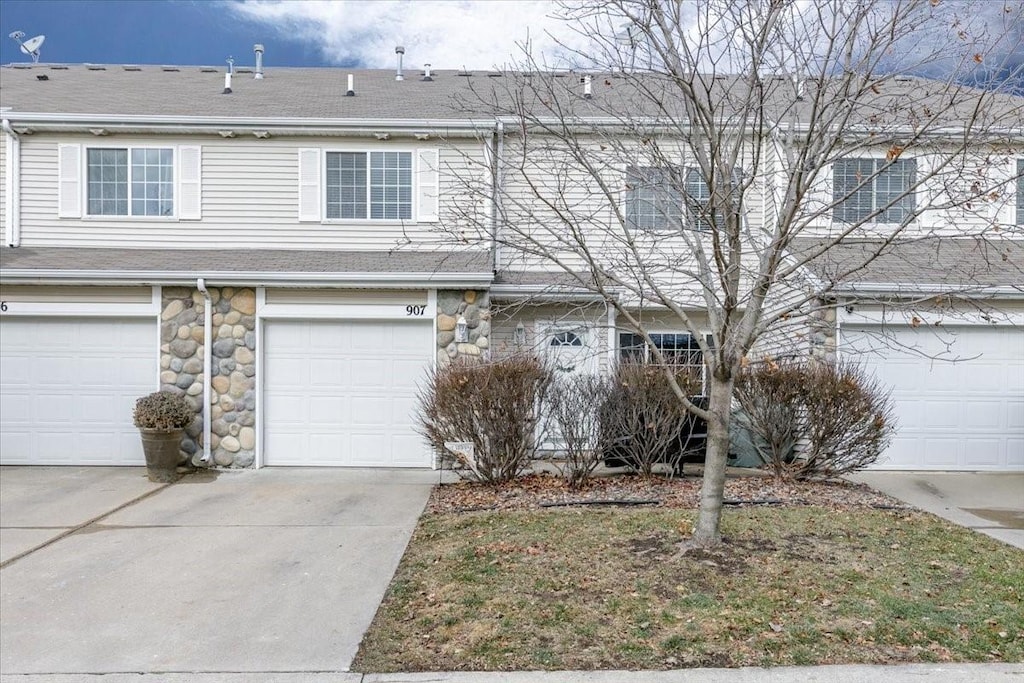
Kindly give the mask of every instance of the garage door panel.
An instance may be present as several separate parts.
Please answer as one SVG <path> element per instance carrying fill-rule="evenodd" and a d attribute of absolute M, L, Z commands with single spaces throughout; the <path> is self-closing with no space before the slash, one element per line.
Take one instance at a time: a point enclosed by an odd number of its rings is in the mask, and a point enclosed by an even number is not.
<path fill-rule="evenodd" d="M 882 468 L 905 469 L 1021 469 L 1024 463 L 1024 330 L 1007 327 L 964 326 L 938 329 L 925 328 L 865 326 L 843 328 L 843 352 L 862 365 L 890 388 L 899 432 L 877 465 Z"/>
<path fill-rule="evenodd" d="M 264 336 L 265 463 L 271 465 L 394 466 L 428 466 L 430 462 L 426 446 L 414 430 L 414 397 L 417 383 L 429 366 L 433 349 L 431 324 L 425 321 L 267 321 Z M 280 434 L 300 426 L 308 436 L 300 453 L 282 451 Z M 310 400 L 282 407 L 281 396 L 306 394 Z M 285 380 L 281 367 L 298 363 L 304 367 Z M 295 382 L 297 377 L 305 377 L 304 384 Z"/>

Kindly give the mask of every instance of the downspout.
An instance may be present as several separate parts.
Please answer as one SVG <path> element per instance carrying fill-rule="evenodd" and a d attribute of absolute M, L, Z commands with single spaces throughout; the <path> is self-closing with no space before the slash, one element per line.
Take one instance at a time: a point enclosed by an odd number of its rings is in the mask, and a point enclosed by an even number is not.
<path fill-rule="evenodd" d="M 202 409 L 203 425 L 203 454 L 200 458 L 199 462 L 207 466 L 212 466 L 211 453 L 211 389 L 212 357 L 212 301 L 206 286 L 204 278 L 198 278 L 196 284 L 197 289 L 203 296 L 205 301 L 204 310 L 203 379 L 203 405 Z"/>
<path fill-rule="evenodd" d="M 20 137 L 11 126 L 9 120 L 5 118 L 2 122 L 2 128 L 7 135 L 9 143 L 5 154 L 5 193 L 6 197 L 5 234 L 8 245 L 13 248 L 20 247 Z"/>
<path fill-rule="evenodd" d="M 501 205 L 502 162 L 504 150 L 504 121 L 498 120 L 496 124 L 496 136 L 493 173 L 491 210 L 492 214 L 491 225 L 491 233 L 492 269 L 496 274 L 501 264 L 498 255 L 498 231 L 502 216 Z"/>

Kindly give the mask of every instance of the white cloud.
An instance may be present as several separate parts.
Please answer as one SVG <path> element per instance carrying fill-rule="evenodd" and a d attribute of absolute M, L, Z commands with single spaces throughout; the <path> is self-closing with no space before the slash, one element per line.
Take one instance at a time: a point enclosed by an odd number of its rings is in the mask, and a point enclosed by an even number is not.
<path fill-rule="evenodd" d="M 353 64 L 373 68 L 387 68 L 396 65 L 395 46 L 402 45 L 406 48 L 405 64 L 413 68 L 429 62 L 435 69 L 471 68 L 486 69 L 510 63 L 522 57 L 522 50 L 517 44 L 529 39 L 535 52 L 555 61 L 564 53 L 552 35 L 574 47 L 582 48 L 587 40 L 573 32 L 555 15 L 557 4 L 543 0 L 468 0 L 447 2 L 430 0 L 234 0 L 228 6 L 243 18 L 276 28 L 283 38 L 298 39 L 317 46 L 328 64 Z"/>

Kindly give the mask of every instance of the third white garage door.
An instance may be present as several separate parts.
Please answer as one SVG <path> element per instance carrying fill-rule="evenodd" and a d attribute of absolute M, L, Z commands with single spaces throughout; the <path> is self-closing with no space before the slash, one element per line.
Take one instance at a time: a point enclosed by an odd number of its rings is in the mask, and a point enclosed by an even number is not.
<path fill-rule="evenodd" d="M 897 437 L 877 466 L 888 469 L 955 470 L 1024 470 L 1024 329 L 1009 327 L 968 326 L 939 329 L 927 326 L 858 326 L 842 328 L 845 349 L 851 358 L 860 361 L 886 385 L 890 386 L 899 423 Z"/>
<path fill-rule="evenodd" d="M 431 323 L 424 321 L 311 321 L 271 320 L 264 324 L 264 465 L 387 467 L 428 467 L 431 462 L 429 450 L 415 429 L 416 392 L 430 365 L 433 348 Z"/>

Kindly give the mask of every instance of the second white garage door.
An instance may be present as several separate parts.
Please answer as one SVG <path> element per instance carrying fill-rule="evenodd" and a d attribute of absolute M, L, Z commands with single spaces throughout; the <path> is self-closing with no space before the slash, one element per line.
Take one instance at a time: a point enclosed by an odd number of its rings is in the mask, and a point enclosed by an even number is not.
<path fill-rule="evenodd" d="M 155 319 L 51 318 L 27 318 L 5 317 L 0 324 L 0 463 L 47 465 L 141 465 L 145 463 L 138 431 L 131 420 L 135 399 L 157 389 L 157 329 Z"/>
<path fill-rule="evenodd" d="M 943 328 L 896 326 L 843 327 L 843 340 L 848 357 L 861 362 L 891 390 L 899 425 L 896 437 L 877 467 L 887 469 L 1024 471 L 1024 330 L 1011 327 L 966 326 Z"/>
<path fill-rule="evenodd" d="M 422 321 L 268 321 L 264 327 L 264 465 L 387 467 L 430 467 L 431 455 L 421 436 L 415 430 L 416 392 L 430 365 L 433 348 L 431 323 Z"/>

